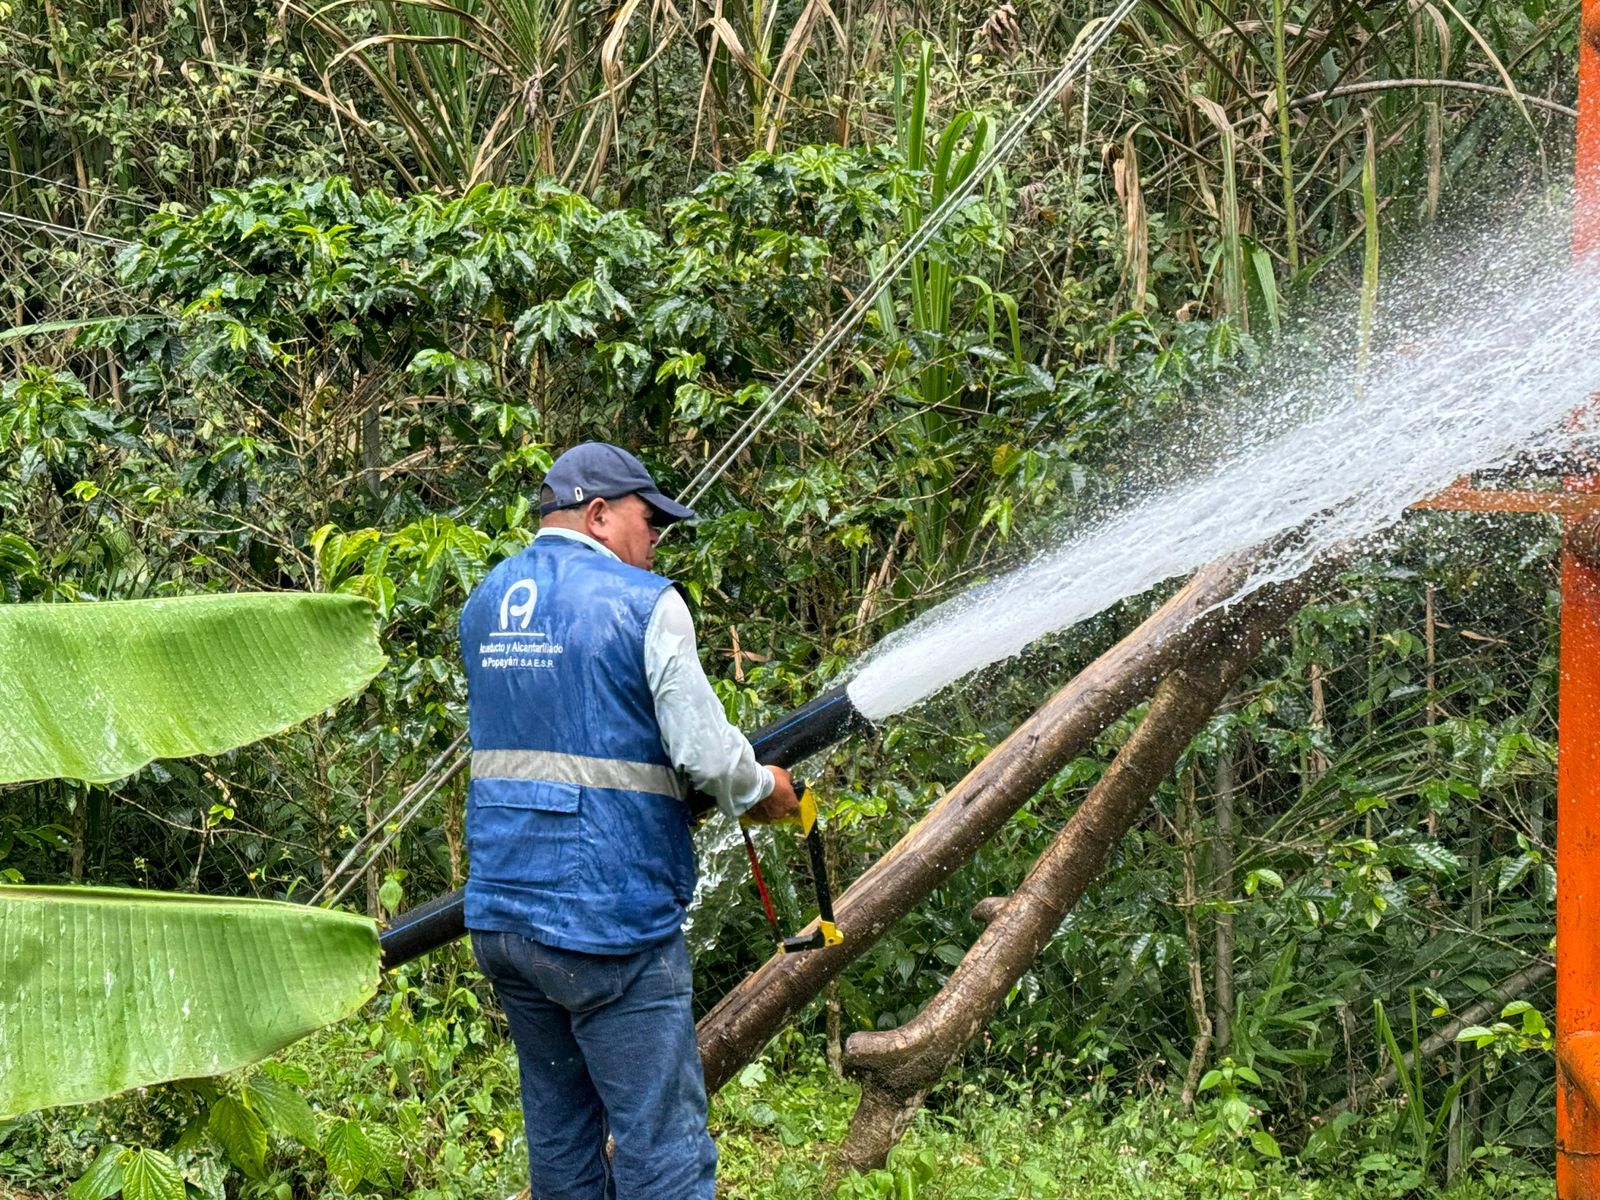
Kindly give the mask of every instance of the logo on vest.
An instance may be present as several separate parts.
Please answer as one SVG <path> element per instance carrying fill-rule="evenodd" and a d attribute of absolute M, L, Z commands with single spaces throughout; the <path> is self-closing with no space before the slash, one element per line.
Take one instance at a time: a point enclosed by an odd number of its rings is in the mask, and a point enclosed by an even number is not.
<path fill-rule="evenodd" d="M 554 669 L 557 664 L 557 656 L 564 654 L 564 645 L 550 642 L 547 634 L 529 633 L 538 595 L 537 585 L 533 579 L 520 579 L 511 584 L 503 594 L 499 608 L 499 630 L 488 634 L 479 646 L 480 667 L 489 670 L 526 669 Z"/>
<path fill-rule="evenodd" d="M 521 579 L 510 585 L 502 597 L 499 610 L 499 626 L 502 631 L 511 631 L 513 619 L 517 621 L 516 630 L 527 630 L 530 626 L 537 599 L 537 587 L 533 579 Z M 521 593 L 526 593 L 525 603 L 512 603 Z"/>

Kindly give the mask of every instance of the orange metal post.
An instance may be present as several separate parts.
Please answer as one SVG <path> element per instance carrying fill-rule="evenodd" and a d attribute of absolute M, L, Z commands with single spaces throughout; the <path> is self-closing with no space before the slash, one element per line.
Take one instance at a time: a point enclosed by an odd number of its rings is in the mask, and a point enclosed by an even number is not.
<path fill-rule="evenodd" d="M 1600 564 L 1578 551 L 1573 538 L 1563 550 L 1559 705 L 1556 1062 L 1557 1075 L 1556 1180 L 1559 1200 L 1600 1200 Z M 1600 0 L 1584 0 L 1581 13 L 1579 107 L 1573 250 L 1582 260 L 1600 252 Z M 1568 480 L 1569 491 L 1598 491 L 1597 480 Z M 1569 530 L 1578 518 L 1568 515 Z"/>
<path fill-rule="evenodd" d="M 1561 1200 L 1600 1200 L 1600 569 L 1570 548 L 1563 551 L 1560 665 L 1557 854 L 1558 871 L 1556 1040 L 1557 1046 L 1557 1193 Z"/>
<path fill-rule="evenodd" d="M 1491 489 L 1474 487 L 1469 483 L 1459 481 L 1445 490 L 1411 504 L 1410 509 L 1490 513 L 1547 513 L 1572 518 L 1581 518 L 1600 513 L 1600 494 L 1575 492 L 1571 490 Z"/>

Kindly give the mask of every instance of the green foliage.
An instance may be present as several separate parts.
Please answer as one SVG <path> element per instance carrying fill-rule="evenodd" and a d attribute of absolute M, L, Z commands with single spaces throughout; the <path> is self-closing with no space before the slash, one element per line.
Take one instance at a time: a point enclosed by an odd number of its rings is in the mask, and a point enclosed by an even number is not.
<path fill-rule="evenodd" d="M 1497 1057 L 1501 1057 L 1508 1049 L 1521 1051 L 1536 1050 L 1548 1053 L 1553 1051 L 1553 1032 L 1541 1012 L 1527 1000 L 1517 1000 L 1509 1003 L 1502 1009 L 1499 1020 L 1490 1026 L 1473 1025 L 1463 1028 L 1457 1035 L 1457 1042 L 1470 1042 L 1479 1049 L 1494 1047 Z M 1520 1018 L 1514 1025 L 1510 1018 Z"/>
<path fill-rule="evenodd" d="M 1397 1200 L 1404 1196 L 1446 1196 L 1454 1200 L 1529 1199 L 1554 1195 L 1549 1179 L 1520 1174 L 1502 1153 L 1481 1156 L 1474 1176 L 1446 1189 L 1406 1182 L 1404 1170 L 1385 1167 L 1369 1139 L 1385 1136 L 1378 1122 L 1350 1122 L 1338 1161 L 1302 1159 L 1286 1149 L 1281 1157 L 1246 1152 L 1248 1165 L 1223 1167 L 1193 1153 L 1197 1123 L 1175 1114 L 1169 1101 L 1159 1098 L 1100 1107 L 1057 1091 L 1046 1071 L 996 1097 L 968 1087 L 956 1101 L 920 1116 L 884 1168 L 843 1179 L 838 1194 L 856 1200 L 983 1200 L 1043 1200 L 1064 1195 L 1099 1200 L 1132 1195 L 1147 1200 L 1248 1195 L 1285 1200 Z M 721 1189 L 736 1200 L 792 1200 L 816 1195 L 824 1174 L 822 1160 L 853 1107 L 854 1085 L 832 1079 L 814 1059 L 808 1067 L 792 1062 L 753 1087 L 732 1085 L 714 1105 L 713 1125 L 721 1157 Z M 829 1130 L 821 1139 L 795 1144 L 772 1137 L 770 1128 L 742 1117 L 756 1102 L 781 1115 L 800 1110 Z"/>
<path fill-rule="evenodd" d="M 1261 1076 L 1250 1067 L 1235 1064 L 1231 1058 L 1224 1057 L 1216 1068 L 1206 1072 L 1197 1085 L 1197 1092 L 1202 1095 L 1213 1092 L 1214 1111 L 1200 1125 L 1195 1147 L 1203 1151 L 1209 1148 L 1220 1138 L 1229 1138 L 1263 1158 L 1277 1160 L 1283 1155 L 1275 1138 L 1260 1127 L 1260 1100 L 1246 1091 L 1247 1087 L 1261 1088 Z"/>
<path fill-rule="evenodd" d="M 112 1142 L 104 1147 L 88 1171 L 67 1190 L 67 1200 L 103 1200 L 121 1190 L 125 1176 L 125 1156 L 132 1152 Z"/>
<path fill-rule="evenodd" d="M 310 588 L 370 601 L 389 662 L 359 703 L 229 755 L 155 763 L 110 788 L 36 784 L 0 793 L 0 878 L 124 883 L 276 897 L 304 895 L 461 729 L 463 695 L 452 629 L 467 589 L 533 534 L 532 484 L 560 447 L 601 436 L 639 450 L 670 491 L 695 471 L 1017 111 L 1100 5 L 975 13 L 731 2 L 712 9 L 413 3 L 138 7 L 61 0 L 15 8 L 0 44 L 0 206 L 54 231 L 0 217 L 10 330 L 0 342 L 0 595 L 8 602 Z M 1534 100 L 1569 99 L 1577 30 L 1568 8 L 1537 0 L 1425 9 L 1353 3 L 1193 4 L 1146 5 L 819 375 L 710 491 L 695 537 L 664 542 L 661 563 L 695 598 L 703 652 L 728 709 L 747 727 L 837 678 L 855 655 L 941 595 L 992 572 L 1146 484 L 1233 397 L 1267 341 L 1290 341 L 1337 296 L 1377 298 L 1372 252 L 1395 258 L 1419 228 L 1477 224 L 1494 204 L 1533 206 L 1569 171 L 1570 125 Z M 1392 1056 L 1367 1006 L 1428 987 L 1433 1023 L 1480 1000 L 1549 945 L 1553 898 L 1554 526 L 1430 517 L 1350 573 L 1269 649 L 1015 991 L 876 1186 L 918 1195 L 1398 1195 L 1454 1172 L 1459 1196 L 1540 1194 L 1514 1171 L 1547 1162 L 1552 1089 L 1542 984 L 1412 1080 L 1430 1129 L 1419 1141 L 1407 1108 L 1314 1124 Z M 0 1126 L 0 1174 L 53 1195 L 108 1143 L 167 1155 L 197 1192 L 469 1196 L 517 1191 L 514 1079 L 483 991 L 452 964 L 404 975 L 370 1012 L 290 1057 L 291 1069 Z M 823 776 L 844 880 L 876 858 L 1025 713 L 1147 611 L 1148 596 L 1119 607 L 835 754 Z M 1011 890 L 1132 728 L 1133 713 L 1059 774 L 998 838 L 838 982 L 843 1029 L 894 1027 L 919 1009 L 977 936 L 971 904 Z M 777 1058 L 769 1076 L 720 1100 L 726 1176 L 739 1196 L 815 1195 L 819 1141 L 843 1127 L 849 1092 Z M 451 887 L 465 871 L 459 780 L 443 789 L 367 872 L 371 916 Z M 711 857 L 693 931 L 703 1001 L 733 986 L 768 948 L 740 864 Z M 1212 1017 L 1232 1026 L 1194 1114 L 1167 1111 L 1200 1029 L 1188 995 L 1190 917 Z M 1407 79 L 1513 84 L 1525 102 Z M 1180 787 L 1196 797 L 1192 845 L 1173 832 Z M 1197 863 L 1199 900 L 1179 905 L 1185 853 Z M 117 257 L 73 228 L 134 239 Z M 1452 1087 L 1462 1116 L 1431 1132 Z M 1232 829 L 1217 803 L 1231 776 Z M 1392 338 L 1377 303 L 1370 336 Z"/>
<path fill-rule="evenodd" d="M 1446 1088 L 1436 1111 L 1430 1114 L 1425 1090 L 1425 1076 L 1421 1053 L 1421 1040 L 1418 1033 L 1415 993 L 1410 996 L 1412 1033 L 1412 1056 L 1409 1061 L 1403 1056 L 1381 1000 L 1374 1001 L 1374 1018 L 1380 1038 L 1389 1055 L 1392 1068 L 1397 1072 L 1406 1099 L 1399 1122 L 1409 1137 L 1411 1153 L 1417 1165 L 1419 1181 L 1427 1178 L 1429 1169 L 1440 1148 L 1440 1140 L 1450 1109 L 1460 1092 L 1463 1080 L 1454 1081 Z"/>
<path fill-rule="evenodd" d="M 180 1200 L 187 1194 L 177 1165 L 163 1153 L 145 1148 L 139 1148 L 129 1152 L 123 1163 L 121 1194 L 125 1200 Z"/>
<path fill-rule="evenodd" d="M 206 1129 L 222 1148 L 228 1159 L 250 1179 L 263 1178 L 267 1141 L 267 1127 L 255 1113 L 240 1100 L 224 1095 L 212 1103 Z"/>
<path fill-rule="evenodd" d="M 369 139 L 369 150 L 387 157 L 411 186 L 425 180 L 437 188 L 467 190 L 484 179 L 501 179 L 514 171 L 551 170 L 559 152 L 562 161 L 593 147 L 592 129 L 568 115 L 562 137 L 551 111 L 582 101 L 586 87 L 601 83 L 591 68 L 580 81 L 557 74 L 546 96 L 544 76 L 578 30 L 563 7 L 538 0 L 495 0 L 458 6 L 440 6 L 402 1 L 372 4 L 288 5 L 285 9 L 303 36 L 325 86 L 318 95 L 334 117 Z M 398 124 L 410 146 L 412 163 L 395 151 L 384 131 L 384 114 Z M 349 88 L 341 76 L 353 74 L 364 87 Z"/>
<path fill-rule="evenodd" d="M 886 1166 L 861 1174 L 857 1173 L 843 1180 L 836 1193 L 839 1200 L 913 1200 L 928 1195 L 928 1185 L 939 1175 L 940 1163 L 937 1154 L 930 1150 L 911 1151 L 898 1145 L 890 1152 Z"/>
<path fill-rule="evenodd" d="M 330 1193 L 449 1198 L 504 1196 L 512 1189 L 521 1124 L 516 1107 L 515 1058 L 484 1016 L 477 995 L 487 987 L 479 977 L 450 970 L 442 978 L 456 981 L 442 1003 L 427 984 L 441 981 L 401 974 L 395 988 L 360 1019 L 318 1035 L 242 1078 L 177 1084 L 109 1101 L 101 1108 L 110 1124 L 143 1131 L 149 1154 L 174 1164 L 185 1181 L 211 1195 L 236 1171 L 239 1194 L 255 1197 Z M 86 1156 L 75 1148 L 88 1134 L 90 1147 L 100 1126 L 83 1122 L 85 1110 L 60 1110 L 26 1119 L 27 1133 L 68 1161 L 81 1155 L 70 1200 L 114 1195 L 122 1179 L 122 1165 L 133 1152 L 117 1144 Z M 15 1169 L 15 1159 L 0 1156 L 0 1166 Z"/>

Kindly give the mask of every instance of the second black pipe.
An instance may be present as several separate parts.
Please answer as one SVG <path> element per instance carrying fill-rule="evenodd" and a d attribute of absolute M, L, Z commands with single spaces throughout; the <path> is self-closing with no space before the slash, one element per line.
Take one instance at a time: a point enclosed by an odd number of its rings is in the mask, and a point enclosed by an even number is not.
<path fill-rule="evenodd" d="M 855 709 L 843 685 L 819 696 L 756 731 L 749 739 L 760 764 L 789 767 L 838 742 L 856 730 L 871 730 L 871 724 Z M 390 926 L 380 934 L 381 963 L 384 969 L 393 968 L 464 936 L 464 889 L 458 889 L 399 914 Z"/>

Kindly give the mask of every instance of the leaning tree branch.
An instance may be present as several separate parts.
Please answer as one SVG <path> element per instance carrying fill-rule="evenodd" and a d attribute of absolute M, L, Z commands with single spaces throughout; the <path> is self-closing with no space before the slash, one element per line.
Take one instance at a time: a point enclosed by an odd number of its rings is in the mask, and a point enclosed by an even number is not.
<path fill-rule="evenodd" d="M 1482 1000 L 1457 1015 L 1421 1044 L 1420 1051 L 1423 1061 L 1429 1060 L 1454 1044 L 1461 1031 L 1497 1015 L 1508 1002 L 1527 990 L 1540 984 L 1555 972 L 1554 960 L 1540 958 L 1504 980 Z M 1397 1066 L 1392 1063 L 1366 1085 L 1324 1111 L 1314 1122 L 1325 1123 L 1345 1112 L 1361 1108 L 1395 1085 L 1399 1077 Z M 1403 1055 L 1405 1070 L 1413 1070 L 1417 1051 Z"/>
<path fill-rule="evenodd" d="M 835 903 L 836 921 L 847 936 L 841 945 L 801 955 L 776 955 L 731 991 L 699 1022 L 698 1034 L 708 1089 L 717 1089 L 758 1054 L 764 1045 L 829 982 L 962 865 L 1066 763 L 1087 749 L 1101 732 L 1142 698 L 1198 645 L 1206 645 L 1227 621 L 1224 607 L 1248 579 L 1254 557 L 1245 553 L 1207 566 L 1140 626 L 1061 689 L 935 805 L 886 855 L 871 866 Z"/>
<path fill-rule="evenodd" d="M 992 919 L 943 987 L 913 1020 L 895 1031 L 853 1034 L 846 1045 L 845 1068 L 862 1080 L 862 1095 L 849 1131 L 833 1165 L 832 1174 L 879 1167 L 945 1069 L 986 1024 L 1080 898 L 1191 741 L 1266 640 L 1301 603 L 1304 583 L 1265 590 L 1242 604 L 1189 661 L 1175 668 L 1157 689 L 1146 716 L 1063 829 Z"/>
<path fill-rule="evenodd" d="M 1469 81 L 1432 78 L 1409 78 L 1365 81 L 1339 85 L 1332 88 L 1292 98 L 1289 102 L 1289 108 L 1309 106 L 1332 98 L 1393 90 L 1444 89 L 1491 95 L 1520 100 L 1524 104 L 1574 119 L 1578 116 L 1575 108 L 1545 98 L 1524 93 L 1514 93 L 1506 87 Z M 1262 99 L 1270 99 L 1270 95 L 1263 92 Z"/>

